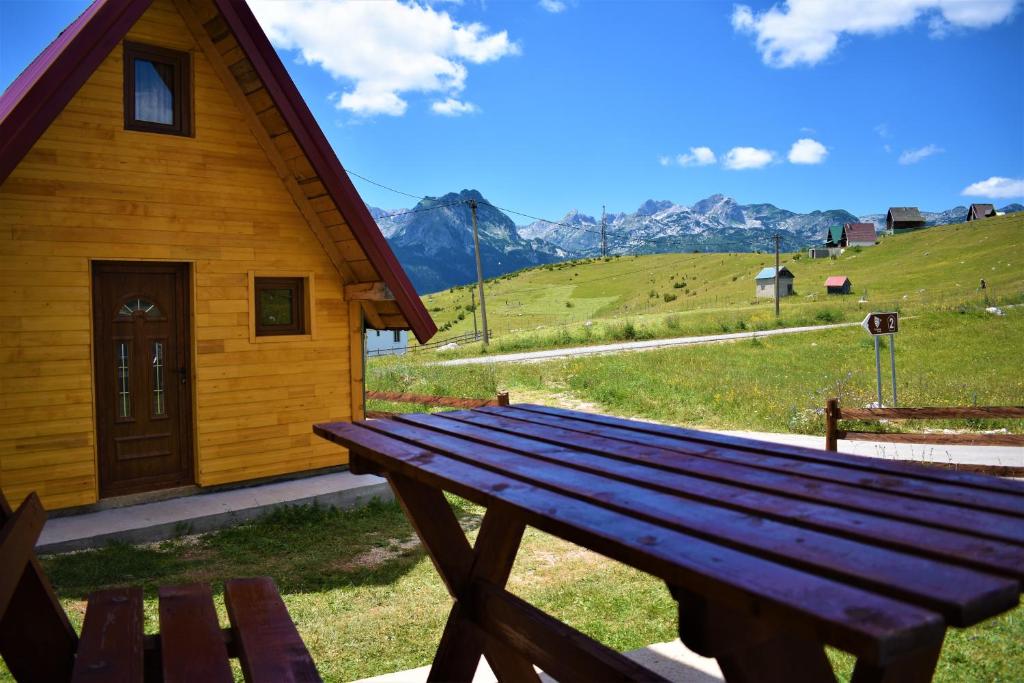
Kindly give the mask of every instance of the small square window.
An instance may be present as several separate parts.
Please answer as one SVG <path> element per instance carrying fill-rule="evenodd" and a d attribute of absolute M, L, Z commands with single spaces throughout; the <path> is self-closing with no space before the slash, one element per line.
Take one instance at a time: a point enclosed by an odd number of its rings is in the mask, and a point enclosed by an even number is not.
<path fill-rule="evenodd" d="M 191 134 L 191 103 L 190 62 L 188 53 L 128 42 L 124 43 L 124 89 L 125 129 L 187 136 Z"/>
<path fill-rule="evenodd" d="M 256 277 L 254 282 L 255 286 L 255 331 L 257 336 L 284 335 L 300 335 L 308 333 L 306 322 L 305 283 L 302 277 L 273 278 L 269 277 Z"/>

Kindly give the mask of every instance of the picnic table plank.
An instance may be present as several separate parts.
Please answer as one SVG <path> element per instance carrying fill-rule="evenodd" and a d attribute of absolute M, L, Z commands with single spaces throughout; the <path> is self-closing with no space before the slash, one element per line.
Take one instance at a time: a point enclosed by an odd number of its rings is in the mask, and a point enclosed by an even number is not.
<path fill-rule="evenodd" d="M 905 496 L 897 489 L 887 491 L 861 487 L 855 483 L 835 482 L 807 476 L 802 473 L 758 467 L 746 460 L 743 452 L 716 448 L 707 450 L 698 445 L 691 449 L 675 440 L 655 436 L 639 438 L 627 432 L 623 438 L 622 430 L 594 424 L 594 431 L 581 432 L 576 429 L 581 423 L 549 415 L 482 409 L 483 412 L 561 428 L 576 432 L 575 441 L 582 441 L 585 436 L 602 436 L 620 442 L 620 458 L 643 453 L 645 448 L 662 448 L 661 452 L 642 458 L 665 468 L 781 493 L 791 496 L 902 519 L 1018 544 L 1024 544 L 1024 526 L 1018 518 L 996 512 L 967 508 L 949 502 Z"/>
<path fill-rule="evenodd" d="M 240 662 L 246 681 L 253 683 L 287 683 L 320 682 L 321 678 L 284 604 L 272 579 L 266 577 L 226 580 L 224 597 L 230 622 L 233 629 Z"/>
<path fill-rule="evenodd" d="M 214 606 L 212 593 L 209 585 L 204 583 L 176 586 L 162 586 L 158 590 L 162 670 L 164 683 L 193 683 L 200 681 L 215 683 L 222 681 L 230 683 L 233 679 L 227 650 Z"/>
<path fill-rule="evenodd" d="M 88 597 L 87 607 L 72 677 L 73 682 L 133 683 L 144 681 L 143 605 L 141 587 L 107 589 L 91 593 Z"/>
<path fill-rule="evenodd" d="M 743 437 L 700 431 L 665 425 L 533 404 L 515 404 L 515 409 L 605 426 L 622 428 L 634 432 L 634 438 L 638 437 L 646 442 L 649 435 L 664 436 L 697 444 L 737 449 L 755 454 L 768 453 L 775 456 L 784 456 L 798 462 L 829 465 L 836 468 L 895 476 L 902 480 L 941 484 L 976 490 L 979 496 L 983 490 L 1016 496 L 1017 506 L 1024 504 L 1024 482 L 997 478 L 973 473 L 920 467 L 908 462 L 852 455 L 783 444 L 769 443 Z"/>
<path fill-rule="evenodd" d="M 34 546 L 42 530 L 46 517 L 38 495 L 32 492 L 14 514 L 0 527 L 0 557 L 5 558 L 0 568 L 0 615 L 5 614 L 16 589 L 34 554 Z"/>
<path fill-rule="evenodd" d="M 387 470 L 445 489 L 485 506 L 500 502 L 513 507 L 526 523 L 662 578 L 669 584 L 684 586 L 746 614 L 789 625 L 794 632 L 853 652 L 871 662 L 880 664 L 915 650 L 940 644 L 945 627 L 942 617 L 932 611 L 743 552 L 513 478 L 371 430 L 363 423 L 333 423 L 313 426 L 316 433 Z"/>
<path fill-rule="evenodd" d="M 617 442 L 596 436 L 582 444 L 573 432 L 473 411 L 438 413 L 429 423 L 432 428 L 487 444 L 532 454 L 538 458 L 572 466 L 672 493 L 854 539 L 919 554 L 1024 580 L 1024 547 L 991 541 L 970 535 L 921 526 L 917 523 L 869 515 L 865 513 L 784 496 L 665 470 L 634 458 L 634 452 L 627 459 L 607 455 L 616 451 Z M 398 420 L 426 425 L 422 415 L 405 415 Z M 559 445 L 574 442 L 574 449 Z"/>
<path fill-rule="evenodd" d="M 425 416 L 412 423 L 377 421 L 366 424 L 370 429 L 429 448 L 437 452 L 516 477 L 524 481 L 614 509 L 637 518 L 666 526 L 767 559 L 799 568 L 941 612 L 950 623 L 963 627 L 1016 606 L 1019 590 L 1016 581 L 941 562 L 771 520 L 695 500 L 683 501 L 677 496 L 550 462 L 539 461 L 530 455 L 488 446 L 429 428 L 444 418 Z"/>

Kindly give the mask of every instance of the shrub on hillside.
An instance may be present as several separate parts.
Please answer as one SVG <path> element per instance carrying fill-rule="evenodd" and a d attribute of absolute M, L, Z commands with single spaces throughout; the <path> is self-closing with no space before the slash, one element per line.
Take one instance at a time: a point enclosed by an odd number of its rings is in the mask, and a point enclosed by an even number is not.
<path fill-rule="evenodd" d="M 663 298 L 664 302 L 667 303 L 671 302 L 677 299 L 677 295 L 669 293 L 664 293 Z"/>

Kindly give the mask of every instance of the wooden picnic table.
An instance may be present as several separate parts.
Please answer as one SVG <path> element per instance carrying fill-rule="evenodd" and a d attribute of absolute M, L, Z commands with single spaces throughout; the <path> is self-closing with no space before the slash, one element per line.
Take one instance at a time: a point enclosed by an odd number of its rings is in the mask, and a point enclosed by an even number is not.
<path fill-rule="evenodd" d="M 482 653 L 501 680 L 537 681 L 534 664 L 561 681 L 661 680 L 655 675 L 504 590 L 526 525 L 530 525 L 663 579 L 679 605 L 679 634 L 689 649 L 717 659 L 727 681 L 834 681 L 824 645 L 831 645 L 857 656 L 853 681 L 926 681 L 932 678 L 947 626 L 967 627 L 1017 606 L 1024 573 L 1024 486 L 1021 482 L 765 442 L 555 408 L 524 404 L 444 413 L 399 415 L 394 419 L 315 425 L 315 434 L 349 448 L 352 471 L 385 475 L 455 601 L 433 663 L 429 680 L 470 681 Z M 471 547 L 442 492 L 449 491 L 486 507 L 476 544 Z"/>

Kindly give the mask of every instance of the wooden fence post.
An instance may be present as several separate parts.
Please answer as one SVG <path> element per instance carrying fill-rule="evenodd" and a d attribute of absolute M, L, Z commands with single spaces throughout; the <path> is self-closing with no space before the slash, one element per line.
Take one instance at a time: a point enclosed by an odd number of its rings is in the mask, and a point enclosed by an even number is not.
<path fill-rule="evenodd" d="M 510 401 L 508 392 L 499 392 L 497 395 L 497 401 L 499 406 L 510 406 Z"/>
<path fill-rule="evenodd" d="M 840 412 L 838 399 L 832 398 L 827 400 L 825 410 L 826 429 L 825 444 L 825 449 L 833 452 L 837 452 L 838 430 L 837 422 Z"/>

